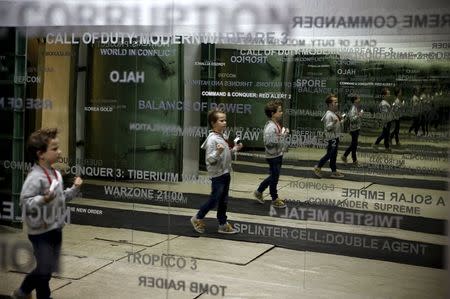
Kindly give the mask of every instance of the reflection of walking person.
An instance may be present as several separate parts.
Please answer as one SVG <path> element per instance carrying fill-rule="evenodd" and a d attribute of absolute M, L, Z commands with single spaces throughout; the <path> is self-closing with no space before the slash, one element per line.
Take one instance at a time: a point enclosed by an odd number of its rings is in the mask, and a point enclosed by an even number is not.
<path fill-rule="evenodd" d="M 404 105 L 404 100 L 403 102 L 400 100 L 401 94 L 402 96 L 401 89 L 397 87 L 394 91 L 394 94 L 396 98 L 393 103 L 392 106 L 393 117 L 394 129 L 391 133 L 390 136 L 390 142 L 392 145 L 392 139 L 395 138 L 396 144 L 398 146 L 400 146 L 399 135 L 400 125 L 401 109 Z"/>
<path fill-rule="evenodd" d="M 272 206 L 276 208 L 285 208 L 286 206 L 285 202 L 278 197 L 277 188 L 282 164 L 283 152 L 288 148 L 285 139 L 286 135 L 289 134 L 289 129 L 282 127 L 281 122 L 283 113 L 282 110 L 282 100 L 274 100 L 268 102 L 265 107 L 265 115 L 269 118 L 264 128 L 264 140 L 266 159 L 269 165 L 269 176 L 263 181 L 262 181 L 257 189 L 254 193 L 256 200 L 260 203 L 264 203 L 263 192 L 269 187 L 270 194 L 272 199 Z"/>
<path fill-rule="evenodd" d="M 423 91 L 420 96 L 420 107 L 421 105 L 420 112 L 421 110 L 420 119 L 420 127 L 422 128 L 422 132 L 423 136 L 428 136 L 429 134 L 429 119 L 431 107 L 431 99 L 430 95 L 425 92 L 424 88 Z"/>
<path fill-rule="evenodd" d="M 335 95 L 331 94 L 326 98 L 325 102 L 328 108 L 327 112 L 324 115 L 321 120 L 324 124 L 325 134 L 328 141 L 327 151 L 325 155 L 320 159 L 318 163 L 314 168 L 314 173 L 318 178 L 322 178 L 321 168 L 329 159 L 330 167 L 332 171 L 331 177 L 336 178 L 341 178 L 345 176 L 337 171 L 336 160 L 338 152 L 339 138 L 340 133 L 341 129 L 341 117 L 337 115 L 338 107 L 338 99 Z"/>
<path fill-rule="evenodd" d="M 77 177 L 72 187 L 64 190 L 61 174 L 51 166 L 60 158 L 59 142 L 57 135 L 57 129 L 41 129 L 31 134 L 28 143 L 27 148 L 35 162 L 23 185 L 20 197 L 22 209 L 22 217 L 26 226 L 28 237 L 32 244 L 36 261 L 36 268 L 25 277 L 19 289 L 14 291 L 12 298 L 31 298 L 31 292 L 36 289 L 37 298 L 50 298 L 50 292 L 49 283 L 52 272 L 56 272 L 58 268 L 62 239 L 62 229 L 64 225 L 64 217 L 66 210 L 66 202 L 76 196 L 82 183 L 81 178 Z"/>
<path fill-rule="evenodd" d="M 413 88 L 413 95 L 411 99 L 411 103 L 410 104 L 412 108 L 414 113 L 412 123 L 409 129 L 409 133 L 414 130 L 415 136 L 416 134 L 417 137 L 420 124 L 420 120 L 421 108 L 420 99 L 417 94 L 418 93 L 418 89 L 417 88 Z"/>
<path fill-rule="evenodd" d="M 384 88 L 382 91 L 382 100 L 379 105 L 379 109 L 381 114 L 382 119 L 383 127 L 382 133 L 380 135 L 376 140 L 373 146 L 376 150 L 381 140 L 384 140 L 384 144 L 386 151 L 390 152 L 390 132 L 392 116 L 391 106 L 387 100 L 390 95 L 390 92 L 388 88 Z"/>
<path fill-rule="evenodd" d="M 361 120 L 363 112 L 361 109 L 359 96 L 355 95 L 351 99 L 353 104 L 348 114 L 349 121 L 350 125 L 349 129 L 351 137 L 351 143 L 347 149 L 342 157 L 343 162 L 347 164 L 347 156 L 351 153 L 354 166 L 358 165 L 358 162 L 356 154 L 357 149 L 358 145 L 358 141 L 361 125 Z"/>
<path fill-rule="evenodd" d="M 230 185 L 231 159 L 231 152 L 236 152 L 242 148 L 242 144 L 235 145 L 231 151 L 223 135 L 227 125 L 226 114 L 219 110 L 213 110 L 208 113 L 208 123 L 213 127 L 201 148 L 206 150 L 205 159 L 208 173 L 211 178 L 212 183 L 210 196 L 207 202 L 202 205 L 196 215 L 191 218 L 191 222 L 195 230 L 200 233 L 204 233 L 206 225 L 203 220 L 207 213 L 218 204 L 217 213 L 217 217 L 219 224 L 218 232 L 225 234 L 233 234 L 238 232 L 227 222 L 227 213 L 228 194 Z"/>

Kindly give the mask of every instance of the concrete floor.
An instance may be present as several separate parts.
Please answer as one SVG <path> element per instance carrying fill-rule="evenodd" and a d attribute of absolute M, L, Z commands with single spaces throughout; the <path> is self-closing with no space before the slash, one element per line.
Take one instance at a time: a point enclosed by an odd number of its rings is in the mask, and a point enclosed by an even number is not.
<path fill-rule="evenodd" d="M 359 258 L 284 249 L 265 244 L 212 239 L 205 237 L 196 238 L 179 236 L 168 236 L 159 234 L 121 229 L 87 226 L 71 224 L 65 228 L 62 261 L 63 270 L 50 281 L 54 298 L 270 298 L 446 298 L 447 270 L 442 270 Z M 9 294 L 19 285 L 25 274 L 19 273 L 10 268 L 2 270 L 2 279 L 0 285 L 0 294 Z M 2 227 L 2 236 L 6 236 L 11 246 L 27 239 L 20 230 Z M 153 278 L 172 280 L 174 284 L 167 289 L 149 285 Z M 159 258 L 169 254 L 174 256 L 167 266 L 161 265 Z M 203 293 L 196 289 L 199 283 L 208 284 Z M 28 254 L 24 251 L 18 261 L 28 260 Z"/>

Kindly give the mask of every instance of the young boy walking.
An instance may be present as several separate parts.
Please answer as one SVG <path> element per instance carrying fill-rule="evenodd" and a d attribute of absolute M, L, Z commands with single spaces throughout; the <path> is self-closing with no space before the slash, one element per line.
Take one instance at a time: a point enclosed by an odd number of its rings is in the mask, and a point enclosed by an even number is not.
<path fill-rule="evenodd" d="M 383 128 L 381 133 L 374 143 L 373 148 L 378 152 L 378 147 L 381 141 L 384 140 L 385 152 L 391 152 L 390 143 L 390 132 L 392 121 L 392 108 L 387 99 L 390 97 L 390 92 L 388 88 L 384 88 L 381 93 L 382 100 L 379 104 L 379 111 L 381 112 Z"/>
<path fill-rule="evenodd" d="M 61 153 L 56 128 L 50 129 L 40 129 L 31 134 L 28 141 L 27 148 L 35 163 L 24 182 L 20 197 L 20 202 L 22 209 L 22 219 L 33 247 L 37 267 L 25 277 L 19 289 L 15 290 L 12 296 L 14 298 L 31 298 L 31 293 L 35 288 L 38 299 L 50 299 L 50 292 L 49 283 L 52 272 L 56 272 L 58 268 L 62 239 L 62 229 L 65 223 L 66 203 L 76 196 L 83 182 L 80 177 L 76 177 L 72 187 L 64 190 L 62 177 L 60 173 L 51 166 L 58 161 Z"/>
<path fill-rule="evenodd" d="M 231 153 L 239 151 L 243 146 L 241 143 L 234 146 L 231 151 L 224 136 L 224 132 L 227 126 L 226 114 L 220 110 L 213 110 L 208 112 L 208 122 L 212 129 L 201 148 L 206 150 L 205 159 L 208 173 L 211 178 L 212 183 L 210 196 L 207 202 L 202 205 L 196 215 L 191 218 L 191 222 L 195 230 L 199 233 L 204 233 L 206 226 L 203 220 L 207 213 L 218 204 L 217 213 L 217 217 L 219 224 L 218 232 L 224 234 L 233 234 L 238 233 L 227 220 L 227 210 L 228 196 L 230 184 L 231 161 Z"/>
<path fill-rule="evenodd" d="M 338 108 L 338 99 L 335 95 L 331 94 L 326 98 L 325 102 L 328 108 L 327 112 L 324 115 L 321 120 L 324 124 L 325 134 L 328 141 L 327 150 L 326 154 L 319 160 L 318 164 L 314 167 L 313 171 L 316 177 L 322 178 L 321 169 L 325 163 L 329 160 L 330 167 L 332 171 L 331 178 L 341 178 L 345 176 L 337 170 L 336 161 L 338 152 L 339 138 L 341 131 L 341 117 L 337 114 Z"/>
<path fill-rule="evenodd" d="M 359 164 L 357 158 L 356 154 L 358 145 L 358 140 L 361 127 L 363 111 L 362 111 L 360 103 L 360 96 L 356 95 L 351 96 L 352 106 L 348 114 L 350 124 L 349 125 L 349 129 L 351 137 L 351 142 L 349 146 L 346 150 L 341 158 L 344 163 L 347 163 L 347 158 L 350 153 L 353 161 L 353 165 L 357 166 Z"/>
<path fill-rule="evenodd" d="M 402 109 L 404 105 L 404 101 L 401 101 L 400 98 L 402 96 L 402 92 L 401 88 L 397 87 L 394 90 L 395 99 L 392 105 L 393 119 L 394 129 L 390 134 L 390 143 L 392 146 L 392 141 L 395 137 L 396 145 L 400 146 L 399 136 L 400 126 L 400 119 L 402 115 Z"/>
<path fill-rule="evenodd" d="M 265 107 L 265 114 L 269 119 L 266 123 L 264 129 L 264 140 L 266 159 L 269 165 L 269 176 L 262 182 L 254 193 L 254 195 L 257 201 L 262 204 L 264 203 L 263 192 L 269 187 L 272 203 L 271 203 L 274 208 L 285 208 L 286 206 L 285 201 L 278 197 L 277 188 L 282 164 L 283 154 L 287 147 L 285 140 L 286 135 L 289 134 L 289 129 L 282 127 L 281 121 L 283 113 L 282 110 L 282 100 L 272 100 L 267 103 Z"/>

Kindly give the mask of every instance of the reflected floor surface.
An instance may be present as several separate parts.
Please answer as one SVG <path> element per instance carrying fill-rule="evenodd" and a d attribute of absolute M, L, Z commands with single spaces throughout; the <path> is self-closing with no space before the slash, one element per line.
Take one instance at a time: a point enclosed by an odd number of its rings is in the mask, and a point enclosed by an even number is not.
<path fill-rule="evenodd" d="M 107 228 L 70 224 L 64 230 L 62 269 L 51 281 L 53 298 L 277 298 L 445 298 L 447 270 L 438 269 L 337 255 L 285 249 L 271 245 L 205 237 L 188 237 L 114 228 Z M 10 266 L 2 271 L 0 294 L 8 296 L 20 283 L 27 270 L 17 271 Z M 2 226 L 2 236 L 6 237 L 9 245 L 27 243 L 26 238 L 22 231 Z M 19 265 L 24 265 L 29 257 L 25 249 L 17 256 Z"/>

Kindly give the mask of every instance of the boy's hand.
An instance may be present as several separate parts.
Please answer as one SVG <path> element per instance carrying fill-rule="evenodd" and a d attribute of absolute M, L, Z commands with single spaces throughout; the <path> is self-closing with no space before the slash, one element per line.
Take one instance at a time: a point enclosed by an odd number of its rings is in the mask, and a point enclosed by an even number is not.
<path fill-rule="evenodd" d="M 218 151 L 219 155 L 223 152 L 224 148 L 225 147 L 221 144 L 219 142 L 216 146 L 216 150 Z"/>
<path fill-rule="evenodd" d="M 243 144 L 241 143 L 237 144 L 234 146 L 235 151 L 238 151 L 242 149 L 243 148 Z"/>
<path fill-rule="evenodd" d="M 81 177 L 76 177 L 74 181 L 74 182 L 73 186 L 77 188 L 80 188 L 83 183 L 83 179 L 82 181 Z"/>
<path fill-rule="evenodd" d="M 282 130 L 282 135 L 288 135 L 290 132 L 288 128 L 283 127 Z"/>
<path fill-rule="evenodd" d="M 50 192 L 48 189 L 47 191 L 44 195 L 44 200 L 47 204 L 48 203 L 54 200 L 54 199 L 56 195 L 56 193 L 54 192 Z"/>

